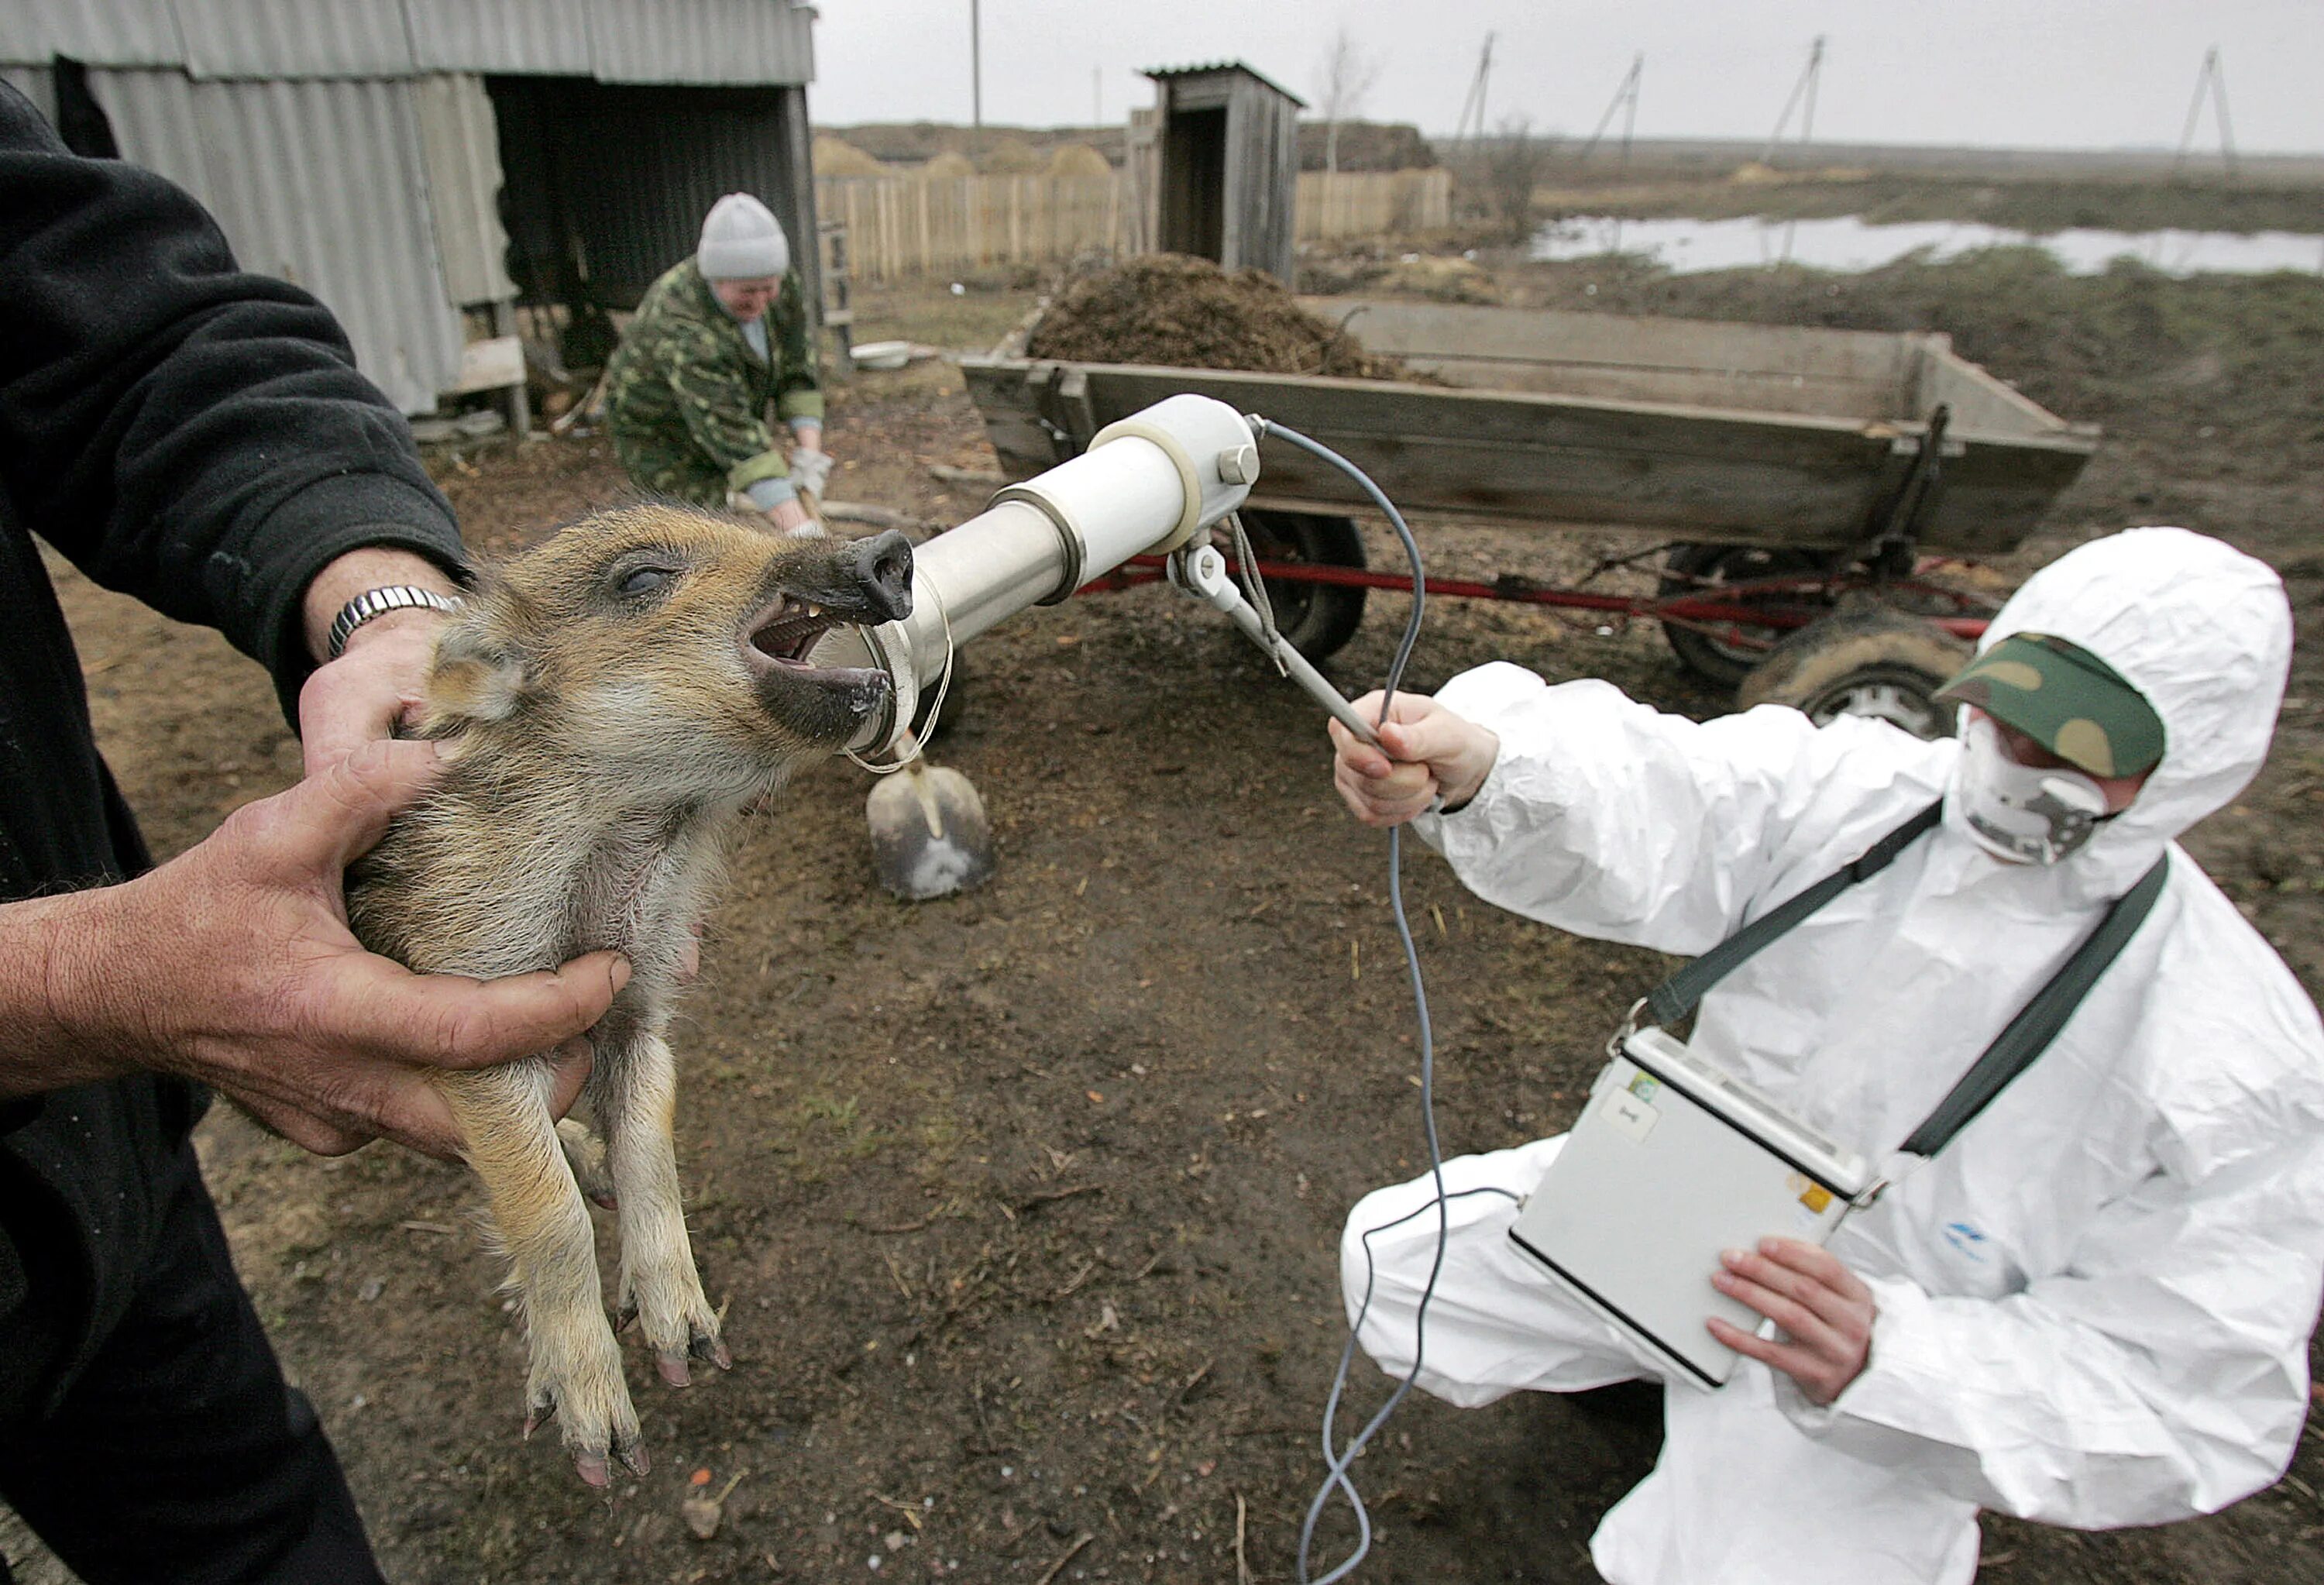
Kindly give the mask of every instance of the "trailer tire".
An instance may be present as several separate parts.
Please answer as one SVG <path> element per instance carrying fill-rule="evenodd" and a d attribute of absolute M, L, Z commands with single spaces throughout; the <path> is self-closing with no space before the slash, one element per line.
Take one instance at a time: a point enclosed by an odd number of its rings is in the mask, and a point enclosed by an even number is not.
<path fill-rule="evenodd" d="M 1666 599 L 1716 591 L 1719 586 L 1755 578 L 1784 576 L 1821 571 L 1831 563 L 1829 555 L 1776 548 L 1724 544 L 1683 544 L 1673 547 L 1665 557 L 1656 597 Z M 1754 668 L 1767 659 L 1777 638 L 1776 629 L 1766 630 L 1766 640 L 1755 647 L 1736 644 L 1702 629 L 1666 620 L 1663 624 L 1665 638 L 1682 664 L 1702 678 L 1723 688 L 1738 687 Z M 1779 597 L 1780 603 L 1796 604 L 1803 597 L 1789 593 Z"/>
<path fill-rule="evenodd" d="M 1771 702 L 1799 709 L 1820 725 L 1845 714 L 1885 720 L 1926 740 L 1952 735 L 1954 713 L 1935 702 L 1932 696 L 1971 659 L 1974 647 L 1929 622 L 1874 605 L 1851 602 L 1832 614 L 1787 637 L 1742 682 L 1736 699 L 1739 709 Z"/>
<path fill-rule="evenodd" d="M 1308 660 L 1320 663 L 1351 640 L 1361 622 L 1368 591 L 1360 586 L 1262 580 L 1280 633 Z M 1255 552 L 1261 560 L 1300 562 L 1361 569 L 1367 565 L 1363 541 L 1353 519 L 1273 510 L 1246 510 L 1241 516 Z"/>

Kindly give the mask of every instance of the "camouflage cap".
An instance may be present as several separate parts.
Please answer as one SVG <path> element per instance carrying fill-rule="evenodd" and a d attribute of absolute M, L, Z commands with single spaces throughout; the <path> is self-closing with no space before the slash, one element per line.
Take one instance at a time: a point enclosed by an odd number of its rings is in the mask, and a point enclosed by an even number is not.
<path fill-rule="evenodd" d="M 2159 762 L 2166 748 L 2163 721 L 2145 698 L 2103 660 L 2067 640 L 2039 633 L 2017 632 L 1993 644 L 1933 696 L 1939 702 L 1973 705 L 2000 723 L 2026 734 L 2058 756 L 2093 776 L 2107 779 L 2140 775 Z"/>

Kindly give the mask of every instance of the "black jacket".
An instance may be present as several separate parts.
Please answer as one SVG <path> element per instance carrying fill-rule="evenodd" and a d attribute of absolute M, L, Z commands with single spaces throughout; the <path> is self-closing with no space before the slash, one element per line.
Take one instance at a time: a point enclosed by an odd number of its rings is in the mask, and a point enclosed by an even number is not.
<path fill-rule="evenodd" d="M 401 414 L 355 369 L 351 351 L 327 309 L 286 282 L 240 272 L 213 221 L 187 194 L 141 168 L 69 154 L 23 97 L 0 83 L 0 902 L 121 880 L 150 862 L 93 741 L 79 664 L 32 538 L 36 534 L 90 577 L 180 620 L 214 626 L 271 671 L 294 723 L 297 690 L 309 671 L 299 606 L 307 583 L 333 558 L 364 544 L 408 548 L 457 569 L 462 550 L 448 507 L 425 475 Z M 118 1315 L 150 1243 L 161 1166 L 179 1148 L 201 1104 L 194 1085 L 143 1076 L 0 1105 L 0 1424 L 51 1403 Z"/>

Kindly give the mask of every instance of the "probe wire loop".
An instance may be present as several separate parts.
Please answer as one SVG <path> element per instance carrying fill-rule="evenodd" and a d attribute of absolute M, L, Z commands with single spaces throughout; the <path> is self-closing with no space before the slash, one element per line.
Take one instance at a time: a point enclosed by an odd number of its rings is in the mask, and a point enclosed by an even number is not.
<path fill-rule="evenodd" d="M 945 640 L 945 658 L 931 706 L 924 718 L 927 731 L 924 737 L 911 733 L 909 721 L 903 723 L 905 747 L 891 761 L 870 762 L 852 748 L 842 751 L 846 759 L 876 777 L 890 776 L 904 770 L 924 757 L 927 744 L 940 725 L 941 714 L 954 671 L 956 653 L 948 608 L 932 583 L 927 590 L 936 602 Z"/>
<path fill-rule="evenodd" d="M 1342 1351 L 1323 1414 L 1321 1442 L 1327 1471 L 1306 1512 L 1299 1537 L 1296 1576 L 1301 1585 L 1333 1585 L 1352 1574 L 1370 1551 L 1372 1531 L 1369 1514 L 1348 1471 L 1351 1465 L 1413 1388 L 1425 1363 L 1425 1322 L 1445 1258 L 1449 1237 L 1448 1199 L 1481 1192 L 1508 1193 L 1498 1188 L 1447 1196 L 1434 1105 L 1434 1033 L 1418 956 L 1403 899 L 1400 826 L 1389 831 L 1388 863 L 1390 904 L 1405 955 L 1419 1027 L 1423 1117 L 1434 1196 L 1420 1209 L 1361 1235 L 1368 1267 L 1364 1295 Z M 1432 1209 L 1437 1215 L 1437 1239 L 1429 1274 L 1414 1314 L 1414 1363 L 1384 1404 L 1340 1451 L 1334 1448 L 1336 1417 L 1346 1391 L 1359 1334 L 1371 1299 L 1370 1238 Z M 1385 680 L 1377 724 L 1385 724 L 1421 631 L 1425 602 L 1424 561 L 1416 539 L 1398 509 L 1370 478 L 1342 456 L 1302 433 L 1255 414 L 1245 417 L 1258 438 L 1274 437 L 1339 469 L 1357 484 L 1385 516 L 1402 543 L 1412 574 L 1412 602 L 1406 626 Z M 1359 1531 L 1354 1552 L 1320 1578 L 1310 1578 L 1310 1559 L 1316 1526 L 1335 1491 L 1346 1498 Z"/>

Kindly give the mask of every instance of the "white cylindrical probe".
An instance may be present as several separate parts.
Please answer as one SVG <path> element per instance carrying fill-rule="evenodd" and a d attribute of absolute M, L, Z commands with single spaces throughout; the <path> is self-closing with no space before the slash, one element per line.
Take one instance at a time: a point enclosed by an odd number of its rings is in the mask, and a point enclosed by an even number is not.
<path fill-rule="evenodd" d="M 920 694 L 945 667 L 954 650 L 1007 617 L 1037 604 L 1055 603 L 1140 553 L 1176 548 L 1241 504 L 1258 474 L 1256 441 L 1246 420 L 1229 405 L 1206 397 L 1183 393 L 1100 431 L 1084 454 L 999 493 L 989 510 L 915 548 L 913 614 L 875 629 L 841 629 L 825 637 L 813 652 L 818 666 L 877 666 L 894 681 L 894 703 L 885 720 L 868 724 L 853 749 L 894 748 L 911 720 Z"/>

